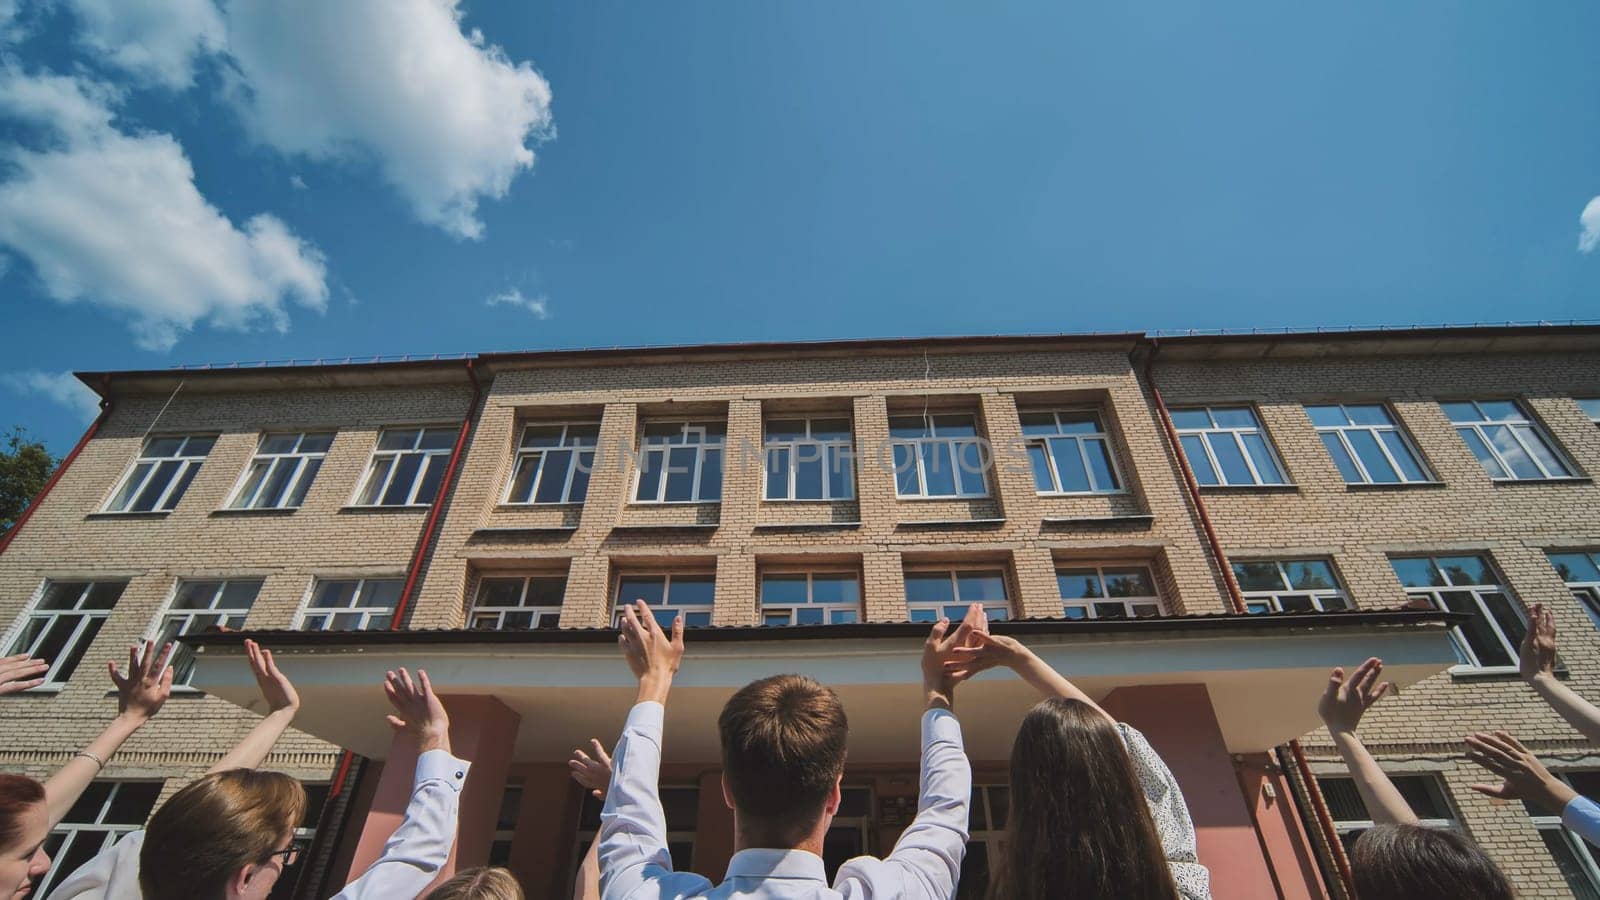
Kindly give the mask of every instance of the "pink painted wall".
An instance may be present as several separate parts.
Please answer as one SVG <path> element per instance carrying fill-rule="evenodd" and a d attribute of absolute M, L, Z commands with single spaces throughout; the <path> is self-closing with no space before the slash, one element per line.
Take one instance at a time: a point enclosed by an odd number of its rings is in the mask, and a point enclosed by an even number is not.
<path fill-rule="evenodd" d="M 1330 895 L 1324 883 L 1309 839 L 1287 782 L 1271 754 L 1249 754 L 1239 759 L 1236 766 L 1242 791 L 1252 811 L 1270 865 L 1284 900 L 1329 900 Z"/>

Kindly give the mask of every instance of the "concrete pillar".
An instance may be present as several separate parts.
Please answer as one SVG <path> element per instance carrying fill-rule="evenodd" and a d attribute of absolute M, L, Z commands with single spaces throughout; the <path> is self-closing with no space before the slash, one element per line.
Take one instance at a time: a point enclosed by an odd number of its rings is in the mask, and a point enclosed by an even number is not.
<path fill-rule="evenodd" d="M 723 879 L 729 861 L 734 853 L 735 835 L 733 812 L 723 798 L 721 781 L 722 771 L 719 767 L 702 773 L 699 780 L 697 823 L 692 870 L 718 884 Z"/>
<path fill-rule="evenodd" d="M 525 769 L 523 795 L 508 865 L 530 897 L 555 897 L 568 887 L 573 860 L 570 842 L 575 829 L 584 792 L 570 777 L 565 764 L 539 764 Z M 586 852 L 588 847 L 580 847 L 578 853 Z"/>
<path fill-rule="evenodd" d="M 1199 861 L 1210 869 L 1213 896 L 1248 900 L 1277 900 L 1279 895 L 1258 834 L 1204 685 L 1156 685 L 1118 688 L 1107 696 L 1103 705 L 1113 716 L 1141 730 L 1179 782 L 1196 829 Z"/>

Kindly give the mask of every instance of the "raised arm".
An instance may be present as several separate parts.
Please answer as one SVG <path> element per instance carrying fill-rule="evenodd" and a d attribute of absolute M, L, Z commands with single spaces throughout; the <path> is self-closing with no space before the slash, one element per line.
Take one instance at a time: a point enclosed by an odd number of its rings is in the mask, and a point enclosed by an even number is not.
<path fill-rule="evenodd" d="M 207 774 L 238 768 L 255 769 L 263 762 L 283 732 L 293 720 L 300 706 L 300 700 L 292 683 L 276 666 L 271 651 L 262 648 L 252 640 L 246 640 L 245 647 L 248 661 L 262 696 L 268 706 L 268 712 L 234 748 L 209 770 Z"/>
<path fill-rule="evenodd" d="M 1381 659 L 1368 658 L 1347 679 L 1343 667 L 1333 669 L 1324 694 L 1318 704 L 1318 712 L 1328 729 L 1334 744 L 1349 769 L 1358 791 L 1374 822 L 1378 824 L 1417 824 L 1419 819 L 1355 733 L 1363 713 L 1389 691 L 1391 683 L 1377 681 L 1382 669 Z"/>
<path fill-rule="evenodd" d="M 591 739 L 592 757 L 581 749 L 575 750 L 568 762 L 570 773 L 573 779 L 588 790 L 595 798 L 603 801 L 612 778 L 612 760 L 598 739 Z M 599 873 L 599 834 L 591 842 L 575 879 L 573 900 L 599 900 L 600 894 Z"/>
<path fill-rule="evenodd" d="M 146 641 L 142 648 L 137 645 L 130 648 L 127 674 L 120 673 L 113 662 L 107 662 L 108 672 L 118 692 L 119 713 L 99 736 L 58 770 L 44 785 L 49 824 L 52 829 L 61 821 L 83 792 L 127 739 L 157 713 L 170 694 L 173 673 L 168 664 L 175 645 L 168 643 L 158 657 L 152 642 Z"/>
<path fill-rule="evenodd" d="M 1556 629 L 1552 612 L 1542 604 L 1535 603 L 1529 609 L 1529 627 L 1521 645 L 1519 670 L 1522 678 L 1564 719 L 1591 742 L 1600 743 L 1600 709 L 1587 701 L 1555 677 L 1554 668 L 1556 653 Z"/>
<path fill-rule="evenodd" d="M 970 645 L 954 648 L 955 658 L 948 664 L 950 668 L 966 677 L 989 668 L 1000 666 L 1012 669 L 1023 680 L 1048 697 L 1077 700 L 1086 704 L 1114 722 L 1113 718 L 1084 692 L 1055 670 L 1019 641 L 1011 637 L 975 630 Z"/>

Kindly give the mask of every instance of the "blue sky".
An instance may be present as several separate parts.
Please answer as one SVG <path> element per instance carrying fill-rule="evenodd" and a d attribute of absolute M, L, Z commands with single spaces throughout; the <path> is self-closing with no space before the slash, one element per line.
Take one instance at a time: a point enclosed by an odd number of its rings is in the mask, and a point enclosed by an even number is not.
<path fill-rule="evenodd" d="M 1048 2 L 505 2 L 430 0 L 0 0 L 0 255 L 0 298 L 10 339 L 0 363 L 0 428 L 20 423 L 64 453 L 87 422 L 87 407 L 61 372 L 221 361 L 630 344 L 866 336 L 1563 319 L 1599 316 L 1600 252 L 1584 253 L 1582 215 L 1599 241 L 1600 111 L 1600 6 L 1575 0 L 1514 5 L 1351 2 L 1296 10 L 1265 0 L 1091 4 Z"/>

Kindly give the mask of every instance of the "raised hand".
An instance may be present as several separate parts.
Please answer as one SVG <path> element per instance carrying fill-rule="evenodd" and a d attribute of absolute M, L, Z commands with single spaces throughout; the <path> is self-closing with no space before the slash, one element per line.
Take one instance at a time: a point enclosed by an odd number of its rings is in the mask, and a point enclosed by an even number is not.
<path fill-rule="evenodd" d="M 445 709 L 433 690 L 428 675 L 419 668 L 415 682 L 406 668 L 402 667 L 395 671 L 387 671 L 384 685 L 385 692 L 396 713 L 387 716 L 388 723 L 397 730 L 409 733 L 418 741 L 418 754 L 435 749 L 450 751 L 449 720 Z"/>
<path fill-rule="evenodd" d="M 596 799 L 603 800 L 610 784 L 612 773 L 612 761 L 601 743 L 596 739 L 591 739 L 592 757 L 582 749 L 575 749 L 568 763 L 571 777 L 578 783 L 589 790 Z"/>
<path fill-rule="evenodd" d="M 12 694 L 35 687 L 43 683 L 43 675 L 48 671 L 49 662 L 33 658 L 26 654 L 20 654 L 0 659 L 0 695 Z"/>
<path fill-rule="evenodd" d="M 1388 693 L 1391 687 L 1389 682 L 1377 682 L 1382 670 L 1382 661 L 1376 657 L 1364 661 L 1347 679 L 1343 667 L 1335 668 L 1332 672 L 1326 689 L 1318 705 L 1319 716 L 1331 732 L 1354 732 L 1366 710 Z"/>
<path fill-rule="evenodd" d="M 118 691 L 119 714 L 141 722 L 146 721 L 157 713 L 170 695 L 174 674 L 168 663 L 177 646 L 170 642 L 165 645 L 158 660 L 153 641 L 146 640 L 142 648 L 136 644 L 129 650 L 129 665 L 126 673 L 120 673 L 113 662 L 107 662 L 108 672 Z"/>
<path fill-rule="evenodd" d="M 271 711 L 287 710 L 296 711 L 300 706 L 300 699 L 296 690 L 288 678 L 277 668 L 271 651 L 260 647 L 254 640 L 245 640 L 245 647 L 248 661 L 261 693 Z"/>
<path fill-rule="evenodd" d="M 1504 800 L 1527 800 L 1540 806 L 1553 815 L 1559 815 L 1577 794 L 1572 788 L 1553 776 L 1534 754 L 1507 732 L 1498 731 L 1493 733 L 1475 733 L 1466 737 L 1468 759 L 1503 779 L 1502 784 L 1471 784 L 1472 789 L 1493 798 Z"/>
<path fill-rule="evenodd" d="M 972 604 L 961 624 L 951 631 L 949 618 L 942 618 L 934 624 L 925 643 L 921 663 L 924 688 L 929 706 L 941 705 L 947 707 L 953 705 L 954 687 L 972 674 L 961 670 L 953 671 L 947 664 L 955 659 L 954 650 L 968 643 L 979 630 L 987 628 L 987 622 L 980 605 Z"/>
<path fill-rule="evenodd" d="M 1520 647 L 1519 673 L 1523 681 L 1532 684 L 1540 677 L 1553 676 L 1556 653 L 1556 631 L 1553 613 L 1541 603 L 1535 603 L 1529 609 L 1529 626 Z"/>
<path fill-rule="evenodd" d="M 669 691 L 673 677 L 680 666 L 685 652 L 683 615 L 679 614 L 674 621 L 670 638 L 663 630 L 643 600 L 636 600 L 633 605 L 625 605 L 622 609 L 622 630 L 618 640 L 630 668 L 641 683 L 637 700 L 664 702 Z"/>
<path fill-rule="evenodd" d="M 969 642 L 965 645 L 952 648 L 952 657 L 944 664 L 951 675 L 962 681 L 993 667 L 1016 667 L 1027 658 L 1028 652 L 1025 646 L 1015 639 L 1008 636 L 991 634 L 986 631 L 972 631 Z"/>

